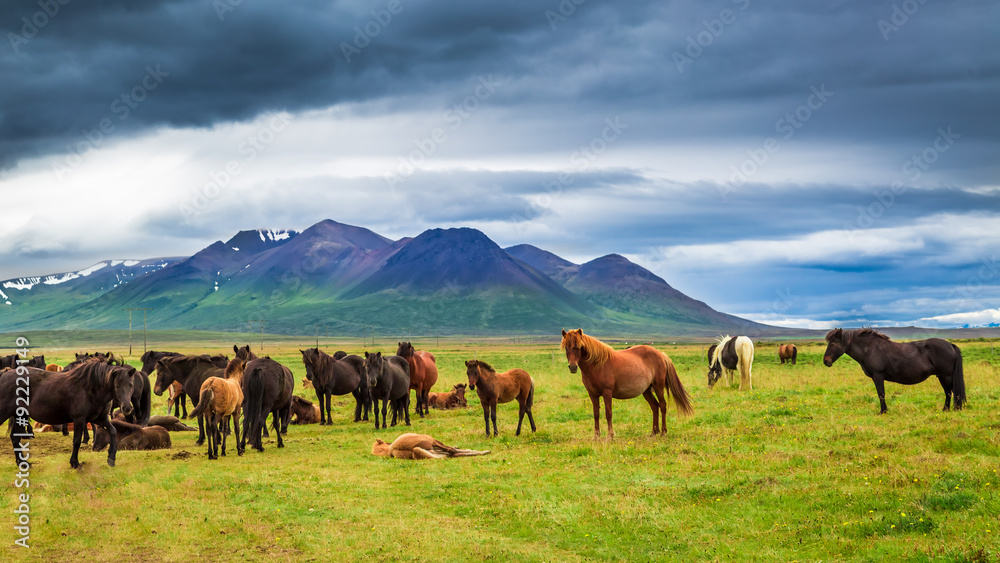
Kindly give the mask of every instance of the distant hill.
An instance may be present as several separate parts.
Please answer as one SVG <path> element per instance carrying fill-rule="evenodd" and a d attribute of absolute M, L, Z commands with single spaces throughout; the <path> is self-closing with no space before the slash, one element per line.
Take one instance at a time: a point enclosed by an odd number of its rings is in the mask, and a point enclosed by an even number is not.
<path fill-rule="evenodd" d="M 775 329 L 719 312 L 679 292 L 658 276 L 618 255 L 610 255 L 579 265 L 527 244 L 503 249 L 481 232 L 471 228 L 431 229 L 417 236 L 393 241 L 368 229 L 325 220 L 302 231 L 244 230 L 225 242 L 215 242 L 189 258 L 142 261 L 109 263 L 88 273 L 59 274 L 60 284 L 30 277 L 3 283 L 13 314 L 5 329 L 122 328 L 125 307 L 151 307 L 150 324 L 157 329 L 246 330 L 250 320 L 265 319 L 268 332 L 309 335 L 320 325 L 328 333 L 357 334 L 371 326 L 390 332 L 417 334 L 523 333 L 550 334 L 571 326 L 598 333 L 711 335 L 723 332 L 758 333 Z M 40 284 L 51 286 L 41 291 L 23 288 Z"/>

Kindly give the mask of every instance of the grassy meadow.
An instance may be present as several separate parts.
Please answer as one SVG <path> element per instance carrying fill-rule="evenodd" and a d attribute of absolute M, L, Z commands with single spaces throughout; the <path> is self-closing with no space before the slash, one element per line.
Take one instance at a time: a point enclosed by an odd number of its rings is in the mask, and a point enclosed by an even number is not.
<path fill-rule="evenodd" d="M 82 469 L 69 468 L 71 439 L 47 432 L 32 440 L 30 551 L 12 545 L 16 494 L 11 446 L 5 437 L 0 448 L 2 542 L 0 559 L 7 561 L 193 561 L 253 560 L 326 561 L 997 561 L 1000 553 L 1000 349 L 993 357 L 989 343 L 962 342 L 969 403 L 963 412 L 942 412 L 943 394 L 935 377 L 917 386 L 887 385 L 888 415 L 879 416 L 874 386 L 846 355 L 832 368 L 823 367 L 821 343 L 801 343 L 798 366 L 778 365 L 773 342 L 757 348 L 753 391 L 706 386 L 704 344 L 657 345 L 673 359 L 695 405 L 695 416 L 678 420 L 671 407 L 666 436 L 649 437 L 652 416 L 644 399 L 614 402 L 616 440 L 594 439 L 591 404 L 578 375 L 570 374 L 558 345 L 414 341 L 416 347 L 436 353 L 440 374 L 436 392 L 466 380 L 463 362 L 475 356 L 502 370 L 522 366 L 536 382 L 534 414 L 540 431 L 516 437 L 517 403 L 498 407 L 499 438 L 486 438 L 478 397 L 469 391 L 469 409 L 432 412 L 428 418 L 412 417 L 413 426 L 374 431 L 373 423 L 352 423 L 353 397 L 336 398 L 333 426 L 290 426 L 284 450 L 265 439 L 265 453 L 234 454 L 209 463 L 194 433 L 172 433 L 173 449 L 153 452 L 119 451 L 117 468 L 106 466 L 106 453 L 81 448 Z M 449 445 L 493 451 L 485 457 L 427 461 L 400 461 L 370 455 L 375 437 L 390 441 L 405 430 L 430 434 Z M 300 388 L 305 372 L 297 349 L 308 345 L 285 342 L 264 350 L 296 373 L 296 393 L 315 402 L 314 392 Z M 154 347 L 186 352 L 226 352 L 226 347 L 190 343 Z M 73 351 L 42 349 L 48 361 L 66 363 Z M 153 398 L 153 414 L 165 413 L 166 395 Z M 357 342 L 324 348 L 362 352 Z M 374 349 L 394 353 L 388 342 Z"/>

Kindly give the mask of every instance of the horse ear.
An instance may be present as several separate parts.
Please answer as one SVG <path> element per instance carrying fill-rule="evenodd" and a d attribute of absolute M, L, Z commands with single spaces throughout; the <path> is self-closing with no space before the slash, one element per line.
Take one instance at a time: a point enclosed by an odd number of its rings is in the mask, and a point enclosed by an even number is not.
<path fill-rule="evenodd" d="M 564 328 L 562 331 L 562 335 L 564 338 L 567 334 L 567 332 Z"/>
<path fill-rule="evenodd" d="M 379 358 L 381 358 L 381 353 L 380 351 L 376 353 L 376 357 Z"/>

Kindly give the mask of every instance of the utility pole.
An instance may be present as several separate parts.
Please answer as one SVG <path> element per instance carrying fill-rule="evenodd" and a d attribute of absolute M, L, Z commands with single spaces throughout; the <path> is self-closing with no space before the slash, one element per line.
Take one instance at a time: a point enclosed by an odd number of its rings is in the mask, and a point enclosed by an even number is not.
<path fill-rule="evenodd" d="M 144 316 L 143 323 L 144 353 L 146 350 L 146 312 L 154 308 L 146 308 L 135 307 L 131 308 L 122 308 L 123 311 L 129 311 L 129 356 L 132 356 L 132 311 L 137 310 L 142 310 Z"/>
<path fill-rule="evenodd" d="M 260 349 L 263 353 L 264 331 L 264 324 L 267 319 L 249 319 L 247 323 L 250 323 L 250 331 L 252 334 L 252 323 L 257 322 L 261 322 L 261 340 Z"/>

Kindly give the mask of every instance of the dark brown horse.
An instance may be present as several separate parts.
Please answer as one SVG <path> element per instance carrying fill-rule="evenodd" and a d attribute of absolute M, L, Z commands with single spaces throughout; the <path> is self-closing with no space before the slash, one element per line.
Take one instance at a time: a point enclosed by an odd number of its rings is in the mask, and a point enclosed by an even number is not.
<path fill-rule="evenodd" d="M 524 416 L 527 414 L 532 432 L 537 431 L 532 412 L 534 389 L 534 381 L 524 369 L 516 368 L 498 374 L 488 363 L 478 360 L 467 360 L 466 363 L 469 388 L 477 392 L 483 409 L 486 435 L 490 436 L 490 421 L 493 425 L 493 436 L 498 435 L 496 420 L 497 403 L 507 403 L 517 398 L 519 405 L 519 420 L 515 435 L 519 436 Z"/>
<path fill-rule="evenodd" d="M 197 407 L 200 398 L 201 386 L 209 377 L 224 377 L 224 369 L 217 366 L 210 356 L 202 355 L 198 356 L 175 356 L 165 357 L 157 361 L 156 366 L 157 376 L 153 391 L 158 396 L 162 396 L 163 392 L 175 381 L 181 381 L 184 387 L 184 392 L 190 400 L 193 406 Z M 198 416 L 199 437 L 195 445 L 202 446 L 206 440 L 204 416 Z"/>
<path fill-rule="evenodd" d="M 144 427 L 117 419 L 112 419 L 111 422 L 117 432 L 116 439 L 118 448 L 125 450 L 145 450 L 168 449 L 172 446 L 168 430 L 160 426 L 152 426 Z M 109 445 L 111 439 L 108 433 L 98 427 L 95 431 L 92 449 L 96 451 L 101 451 Z"/>
<path fill-rule="evenodd" d="M 248 361 L 259 358 L 251 350 L 249 344 L 242 347 L 235 345 L 234 344 L 233 349 L 235 354 L 235 358 L 240 359 L 246 361 Z"/>
<path fill-rule="evenodd" d="M 435 357 L 429 352 L 415 350 L 410 342 L 398 342 L 397 355 L 403 357 L 408 362 L 410 373 L 410 389 L 415 390 L 416 400 L 416 412 L 423 418 L 428 412 L 428 397 L 430 390 L 437 381 L 438 375 Z"/>
<path fill-rule="evenodd" d="M 690 399 L 679 378 L 672 362 L 667 355 L 650 346 L 640 344 L 619 352 L 579 329 L 567 332 L 563 329 L 561 346 L 566 352 L 570 373 L 582 370 L 582 381 L 592 401 L 593 409 L 595 438 L 600 436 L 599 414 L 600 398 L 604 399 L 609 438 L 614 436 L 612 421 L 612 399 L 630 399 L 642 395 L 647 401 L 653 413 L 652 435 L 659 434 L 661 417 L 663 430 L 666 431 L 666 403 L 664 391 L 671 395 L 679 414 L 688 415 L 693 413 Z"/>
<path fill-rule="evenodd" d="M 786 360 L 795 366 L 797 359 L 797 347 L 793 344 L 780 345 L 778 352 L 779 359 L 781 364 L 785 364 Z"/>
<path fill-rule="evenodd" d="M 371 403 L 365 372 L 365 360 L 357 355 L 344 355 L 340 360 L 330 356 L 316 348 L 300 350 L 306 371 L 306 377 L 312 384 L 318 399 L 321 417 L 320 425 L 332 425 L 331 406 L 332 396 L 337 395 L 353 394 L 356 401 L 354 422 L 367 421 Z"/>
<path fill-rule="evenodd" d="M 89 362 L 59 373 L 22 367 L 4 372 L 0 377 L 0 424 L 11 418 L 10 430 L 16 465 L 20 466 L 29 462 L 20 445 L 21 438 L 32 436 L 29 418 L 50 425 L 74 423 L 73 448 L 70 463 L 73 468 L 80 468 L 78 454 L 84 430 L 89 422 L 102 427 L 113 437 L 117 433 L 109 419 L 109 404 L 117 399 L 126 415 L 132 411 L 131 400 L 135 368 L 117 363 Z M 108 464 L 113 467 L 118 447 L 111 447 L 108 456 Z"/>
<path fill-rule="evenodd" d="M 828 345 L 824 355 L 824 363 L 828 368 L 844 353 L 860 364 L 864 373 L 873 380 L 880 403 L 880 415 L 887 412 L 884 387 L 885 381 L 909 385 L 921 383 L 932 375 L 937 376 L 945 394 L 944 411 L 950 410 L 952 393 L 955 399 L 955 409 L 960 410 L 966 401 L 966 396 L 961 349 L 944 339 L 935 338 L 904 343 L 892 342 L 889 337 L 871 328 L 847 330 L 838 328 L 830 331 L 826 336 Z"/>
<path fill-rule="evenodd" d="M 314 424 L 321 422 L 321 411 L 318 405 L 316 405 L 305 399 L 297 396 L 293 396 L 291 405 L 292 423 L 296 425 L 303 424 Z"/>
<path fill-rule="evenodd" d="M 263 429 L 266 425 L 268 412 L 272 414 L 273 426 L 276 432 L 277 448 L 283 448 L 282 429 L 286 430 L 291 418 L 291 404 L 294 388 L 294 377 L 288 368 L 269 358 L 260 358 L 249 361 L 246 365 L 243 380 L 244 401 L 243 405 L 244 417 L 243 435 L 238 446 L 238 454 L 242 455 L 248 440 L 253 449 L 263 452 L 262 437 Z"/>

